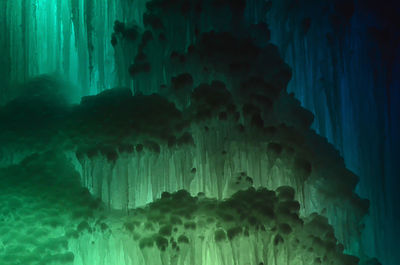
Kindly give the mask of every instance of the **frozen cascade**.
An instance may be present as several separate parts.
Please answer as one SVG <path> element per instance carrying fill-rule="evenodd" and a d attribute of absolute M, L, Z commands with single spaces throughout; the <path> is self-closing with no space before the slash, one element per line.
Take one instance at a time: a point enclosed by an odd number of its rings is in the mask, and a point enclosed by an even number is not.
<path fill-rule="evenodd" d="M 292 186 L 296 192 L 296 198 L 302 203 L 301 216 L 306 216 L 315 211 L 328 216 L 336 216 L 328 221 L 336 227 L 335 236 L 355 253 L 359 250 L 353 245 L 358 242 L 361 220 L 367 209 L 367 204 L 352 192 L 358 179 L 347 170 L 338 154 L 326 141 L 307 129 L 310 123 L 307 112 L 301 113 L 293 98 L 285 93 L 276 99 L 276 111 L 269 115 L 285 117 L 285 112 L 279 109 L 283 105 L 286 111 L 292 114 L 287 122 L 295 124 L 298 119 L 306 119 L 306 126 L 301 123 L 294 127 L 279 125 L 261 127 L 249 110 L 243 112 L 243 116 L 239 118 L 229 102 L 215 105 L 197 105 L 205 100 L 225 99 L 217 94 L 201 99 L 197 93 L 199 89 L 209 89 L 199 86 L 192 95 L 192 103 L 196 104 L 195 117 L 209 107 L 219 116 L 191 122 L 184 131 L 183 135 L 168 143 L 155 139 L 156 136 L 173 140 L 172 135 L 165 136 L 165 132 L 171 132 L 171 128 L 182 127 L 179 111 L 159 96 L 129 95 L 129 90 L 110 90 L 95 96 L 85 98 L 79 106 L 58 110 L 54 106 L 46 119 L 40 119 L 44 131 L 38 131 L 38 136 L 28 133 L 35 125 L 29 122 L 43 116 L 43 110 L 55 100 L 41 101 L 42 97 L 28 101 L 24 97 L 7 105 L 0 113 L 2 120 L 7 121 L 4 117 L 10 117 L 15 124 L 10 128 L 2 128 L 4 141 L 27 146 L 25 142 L 36 142 L 35 154 L 15 166 L 10 166 L 12 170 L 23 170 L 21 178 L 29 178 L 28 172 L 36 172 L 40 185 L 61 170 L 60 181 L 74 176 L 95 195 L 103 200 L 107 209 L 122 209 L 135 217 L 137 206 L 146 205 L 158 198 L 166 191 L 172 192 L 185 188 L 194 194 L 226 200 L 236 191 L 254 187 L 267 186 L 274 189 L 284 185 Z M 82 242 L 68 241 L 77 262 L 81 259 L 97 260 L 93 256 L 96 250 L 86 245 L 90 242 L 84 237 Z M 69 158 L 60 158 L 59 164 L 64 160 L 73 162 L 68 165 L 69 171 L 56 167 L 47 169 L 44 165 L 53 163 L 52 154 L 42 157 L 40 153 L 55 149 L 60 156 L 65 151 Z M 125 254 L 124 249 L 137 243 L 122 241 L 119 248 L 114 248 L 104 253 L 113 259 Z M 147 118 L 136 114 L 153 113 L 155 109 L 164 116 L 161 120 L 155 116 L 154 124 Z M 84 204 L 70 213 L 77 218 L 88 214 Z M 88 230 L 86 222 L 76 221 L 77 231 Z M 120 132 L 129 143 L 114 144 L 119 136 L 114 132 Z M 30 116 L 18 115 L 22 101 Z M 101 246 L 110 244 L 116 240 L 123 240 L 124 236 L 117 236 L 110 241 L 102 242 Z M 50 226 L 59 224 L 50 211 Z M 137 122 L 135 127 L 120 127 L 133 121 Z M 213 83 L 213 89 L 224 89 L 220 83 Z M 28 182 L 26 188 L 35 190 L 36 186 Z M 222 111 L 228 104 L 231 110 L 229 114 Z M 66 236 L 75 238 L 75 231 L 70 231 Z M 3 175 L 16 174 L 8 168 Z M 60 248 L 64 249 L 66 239 L 62 239 Z M 97 130 L 107 127 L 110 133 Z M 92 199 L 81 198 L 88 201 L 90 209 Z M 142 135 L 136 136 L 138 127 Z M 59 130 L 64 134 L 53 133 Z M 43 139 L 42 134 L 49 136 Z"/>
<path fill-rule="evenodd" d="M 296 198 L 302 206 L 301 213 L 305 216 L 317 211 L 336 218 L 329 218 L 336 229 L 336 235 L 348 248 L 357 241 L 360 219 L 366 206 L 352 195 L 344 193 L 340 185 L 336 187 L 338 181 L 347 182 L 356 178 L 350 172 L 332 165 L 330 161 L 335 161 L 335 152 L 324 158 L 319 155 L 315 156 L 307 150 L 301 150 L 302 146 L 295 143 L 289 145 L 281 144 L 288 140 L 277 135 L 291 134 L 290 130 L 279 127 L 275 135 L 266 140 L 254 142 L 254 135 L 241 133 L 235 126 L 229 126 L 221 131 L 221 122 L 217 121 L 195 126 L 193 135 L 195 146 L 170 150 L 167 146 L 161 146 L 158 152 L 148 148 L 138 151 L 132 148 L 129 155 L 121 153 L 116 160 L 111 161 L 101 154 L 79 155 L 79 161 L 74 160 L 76 167 L 80 173 L 83 185 L 100 198 L 111 208 L 127 210 L 148 204 L 161 196 L 164 191 L 173 192 L 184 188 L 194 195 L 203 193 L 208 197 L 223 199 L 227 198 L 237 191 L 251 187 L 267 187 L 275 189 L 281 186 L 290 186 L 296 189 Z M 321 142 L 319 151 L 314 150 L 317 154 L 326 153 L 331 147 L 326 143 Z M 310 135 L 309 145 L 317 149 L 314 136 Z M 350 229 L 349 224 L 358 224 Z M 341 198 L 332 199 L 333 194 Z M 237 134 L 230 138 L 236 129 Z M 338 159 L 337 164 L 344 163 Z M 359 247 L 354 245 L 354 251 Z"/>
<path fill-rule="evenodd" d="M 375 180 L 380 168 L 364 166 L 377 164 L 371 154 L 383 154 L 380 140 L 370 140 L 377 135 L 384 135 L 385 123 L 372 130 L 359 118 L 366 109 L 361 103 L 377 102 L 375 108 L 381 110 L 379 100 L 373 100 L 374 82 L 364 77 L 362 81 L 368 92 L 360 96 L 360 91 L 345 89 L 360 86 L 359 76 L 373 76 L 371 67 L 364 61 L 367 53 L 362 34 L 354 36 L 345 30 L 339 34 L 342 38 L 334 40 L 333 30 L 325 38 L 319 38 L 321 29 L 306 26 L 317 24 L 322 28 L 331 26 L 329 21 L 315 19 L 317 4 L 304 5 L 294 13 L 285 9 L 290 5 L 282 0 L 283 7 L 257 1 L 248 1 L 243 16 L 240 2 L 232 6 L 224 2 L 216 7 L 203 0 L 200 16 L 196 6 L 163 6 L 161 1 L 151 1 L 153 5 L 145 15 L 145 1 L 94 1 L 86 0 L 42 2 L 18 1 L 0 3 L 7 12 L 0 17 L 1 26 L 10 36 L 0 37 L 0 42 L 6 50 L 0 74 L 10 86 L 3 86 L 1 101 L 18 98 L 0 111 L 1 118 L 11 116 L 2 125 L 0 162 L 2 167 L 23 163 L 32 154 L 56 149 L 68 156 L 79 173 L 81 184 L 105 203 L 106 208 L 123 210 L 136 216 L 137 206 L 150 205 L 166 191 L 189 190 L 192 196 L 228 199 L 236 192 L 254 186 L 274 190 L 284 185 L 294 187 L 296 199 L 301 203 L 300 214 L 306 220 L 314 210 L 326 216 L 335 229 L 335 235 L 350 253 L 361 256 L 373 254 L 387 259 L 394 255 L 381 252 L 385 248 L 390 250 L 389 243 L 371 247 L 369 234 L 376 233 L 382 215 L 368 226 L 364 245 L 358 246 L 363 217 L 367 208 L 366 203 L 353 193 L 358 178 L 347 170 L 337 151 L 309 130 L 313 118 L 284 90 L 291 75 L 273 46 L 268 43 L 270 33 L 293 70 L 293 79 L 289 87 L 316 116 L 315 128 L 338 147 L 350 168 L 361 175 L 360 193 L 373 201 L 371 211 L 376 213 L 384 199 L 380 190 L 369 190 L 383 185 Z M 189 249 L 182 246 L 184 258 L 176 256 L 175 250 L 161 251 L 166 241 L 152 234 L 144 242 L 158 247 L 140 248 L 140 239 L 126 235 L 125 230 L 134 230 L 136 217 L 132 217 L 133 226 L 123 224 L 107 212 L 110 222 L 74 221 L 78 234 L 73 231 L 60 241 L 60 249 L 66 250 L 67 240 L 69 253 L 49 256 L 56 263 L 88 264 L 90 260 L 100 264 L 116 263 L 123 264 L 151 263 L 174 264 L 209 260 L 219 264 L 235 263 L 276 264 L 280 262 L 300 264 L 328 262 L 323 255 L 306 257 L 301 262 L 295 251 L 278 250 L 261 259 L 272 247 L 269 235 L 251 231 L 246 242 L 215 243 L 212 239 L 216 229 L 205 226 L 206 240 L 193 238 L 196 233 L 186 236 L 195 245 Z M 50 120 L 43 119 L 36 97 L 31 107 L 30 99 L 17 99 L 25 92 L 14 85 L 39 74 L 57 72 L 82 88 L 75 97 L 91 95 L 115 86 L 128 87 L 137 95 L 131 100 L 129 93 L 112 90 L 95 97 L 85 97 L 78 106 L 64 106 L 49 114 L 46 105 L 44 109 Z M 248 50 L 258 50 L 261 46 L 264 62 L 244 49 L 232 56 L 229 49 L 219 50 L 223 55 L 206 51 L 211 47 L 219 49 L 228 42 L 234 42 L 243 37 L 251 39 L 256 45 Z M 211 90 L 226 90 L 235 98 L 221 109 L 215 108 L 213 101 L 226 104 L 218 98 L 198 98 Z M 169 101 L 173 101 L 189 124 L 180 124 L 176 110 L 167 105 L 155 111 L 153 107 L 164 102 L 151 94 L 158 93 Z M 25 113 L 39 113 L 36 127 L 30 120 L 19 115 L 17 109 L 28 102 Z M 382 113 L 371 108 L 368 120 L 380 125 Z M 271 89 L 261 96 L 243 92 L 242 85 L 247 89 Z M 8 239 L 2 239 L 2 251 L 7 250 L 6 258 L 14 257 L 17 248 L 4 248 Z M 167 115 L 152 121 L 152 115 L 143 118 L 136 114 L 149 112 Z M 252 74 L 264 76 L 266 84 L 242 73 L 247 68 Z M 333 258 L 340 264 L 353 264 L 354 259 L 340 256 Z M 234 57 L 244 61 L 227 66 L 220 62 Z M 243 253 L 258 253 L 253 256 L 237 257 L 239 247 L 249 250 Z M 59 227 L 58 220 L 49 220 L 49 227 Z M 394 226 L 393 214 L 384 231 Z M 86 209 L 73 213 L 80 218 L 86 214 Z M 248 48 L 245 41 L 231 49 Z M 152 106 L 130 107 L 143 101 Z M 270 31 L 264 23 L 268 9 Z M 314 14 L 311 20 L 305 19 L 308 11 Z M 147 233 L 148 227 L 139 227 L 140 233 Z M 120 105 L 124 106 L 120 112 L 111 110 Z M 175 133 L 176 128 L 184 128 L 185 133 Z M 28 132 L 40 128 L 38 136 Z M 56 231 L 55 237 L 63 237 L 62 231 Z M 316 246 L 308 247 L 311 253 L 321 245 Z M 278 246 L 282 238 L 274 234 Z M 376 234 L 374 238 L 380 240 L 386 236 Z M 11 208 L 21 204 L 12 200 Z M 194 251 L 200 245 L 204 253 Z M 151 128 L 162 122 L 160 129 Z M 155 225 L 156 232 L 164 223 Z M 262 244 L 266 249 L 253 247 Z M 332 241 L 326 246 L 332 249 Z"/>

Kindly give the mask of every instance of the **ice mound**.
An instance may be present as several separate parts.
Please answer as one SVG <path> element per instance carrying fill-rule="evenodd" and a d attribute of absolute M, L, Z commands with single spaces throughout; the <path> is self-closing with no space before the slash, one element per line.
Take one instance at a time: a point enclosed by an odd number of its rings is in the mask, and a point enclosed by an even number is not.
<path fill-rule="evenodd" d="M 222 201 L 207 198 L 203 196 L 192 197 L 187 191 L 181 190 L 175 193 L 163 193 L 162 198 L 157 200 L 145 207 L 131 211 L 129 216 L 119 219 L 120 223 L 113 223 L 108 229 L 109 236 L 116 240 L 120 232 L 123 236 L 119 239 L 126 248 L 125 264 L 137 263 L 152 264 L 202 264 L 211 262 L 215 264 L 278 264 L 282 262 L 289 264 L 358 264 L 357 258 L 343 254 L 343 246 L 338 243 L 334 236 L 333 230 L 325 218 L 315 214 L 303 219 L 299 218 L 298 213 L 300 206 L 298 202 L 293 200 L 294 190 L 288 187 L 282 187 L 275 192 L 262 188 L 257 190 L 250 189 L 236 193 L 229 199 Z M 101 236 L 98 240 L 96 235 L 93 248 L 86 260 L 102 246 Z M 102 260 L 112 260 L 111 257 L 103 254 Z"/>
<path fill-rule="evenodd" d="M 27 158 L 17 165 L 0 169 L 0 186 L 1 192 L 0 197 L 2 202 L 0 208 L 0 263 L 6 265 L 11 264 L 15 265 L 64 264 L 73 264 L 74 255 L 69 248 L 68 242 L 73 238 L 77 224 L 94 216 L 94 212 L 102 203 L 92 198 L 87 189 L 80 187 L 79 176 L 72 166 L 66 162 L 66 158 L 59 153 L 53 152 L 40 155 L 34 155 Z"/>

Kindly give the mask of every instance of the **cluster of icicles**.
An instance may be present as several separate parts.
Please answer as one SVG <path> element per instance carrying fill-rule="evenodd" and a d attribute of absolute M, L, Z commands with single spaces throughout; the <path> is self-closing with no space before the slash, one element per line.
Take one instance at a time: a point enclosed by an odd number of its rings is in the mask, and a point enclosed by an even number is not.
<path fill-rule="evenodd" d="M 313 118 L 285 89 L 291 77 L 290 68 L 283 62 L 276 47 L 269 42 L 269 28 L 261 18 L 269 3 L 238 1 L 173 1 L 153 0 L 127 23 L 116 21 L 108 40 L 100 39 L 115 49 L 119 84 L 130 87 L 107 90 L 95 96 L 84 97 L 79 105 L 66 101 L 64 88 L 43 77 L 23 86 L 19 94 L 0 109 L 1 176 L 6 204 L 0 209 L 3 220 L 0 231 L 13 231 L 0 236 L 0 260 L 7 264 L 67 264 L 81 265 L 186 264 L 324 264 L 351 265 L 359 263 L 357 257 L 344 254 L 344 249 L 364 260 L 368 259 L 359 245 L 363 218 L 369 204 L 354 193 L 358 178 L 345 168 L 343 160 L 332 146 L 310 129 Z M 96 49 L 78 58 L 85 69 L 77 73 L 87 78 L 86 85 L 90 87 L 87 70 L 93 71 L 95 80 L 106 83 L 102 66 L 94 57 L 105 56 L 103 47 L 94 44 L 98 37 L 88 32 L 89 27 L 78 31 Z M 91 1 L 75 1 L 71 11 L 75 30 L 79 20 L 97 21 L 91 8 L 100 7 Z M 70 53 L 72 46 L 65 49 L 64 58 Z M 78 2 L 84 5 L 84 10 L 77 8 Z M 227 21 L 218 19 L 223 14 Z"/>

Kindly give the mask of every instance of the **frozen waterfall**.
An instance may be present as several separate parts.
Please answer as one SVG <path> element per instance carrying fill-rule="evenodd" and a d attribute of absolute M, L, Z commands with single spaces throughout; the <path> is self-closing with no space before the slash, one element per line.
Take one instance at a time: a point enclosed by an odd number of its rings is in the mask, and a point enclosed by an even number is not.
<path fill-rule="evenodd" d="M 393 246 L 400 245 L 400 211 L 395 202 L 399 201 L 398 160 L 400 154 L 399 33 L 393 23 L 397 8 L 377 7 L 372 1 L 260 0 L 175 0 L 53 0 L 0 0 L 0 81 L 0 176 L 4 190 L 0 195 L 6 203 L 0 209 L 3 222 L 0 226 L 0 261 L 6 264 L 104 264 L 129 265 L 142 263 L 170 265 L 181 264 L 359 264 L 379 264 L 375 257 L 384 265 L 396 264 L 400 259 Z M 58 186 L 70 187 L 68 191 L 57 188 L 46 195 L 39 195 Z"/>

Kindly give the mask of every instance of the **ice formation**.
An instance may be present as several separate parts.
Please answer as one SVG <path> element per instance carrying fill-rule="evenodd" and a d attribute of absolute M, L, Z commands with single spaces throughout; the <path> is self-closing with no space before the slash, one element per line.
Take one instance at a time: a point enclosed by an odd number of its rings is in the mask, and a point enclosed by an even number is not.
<path fill-rule="evenodd" d="M 380 264 L 360 242 L 369 203 L 355 193 L 358 177 L 346 168 L 339 152 L 325 139 L 310 129 L 314 118 L 286 88 L 293 75 L 294 79 L 288 88 L 305 98 L 305 86 L 316 90 L 313 77 L 302 75 L 301 64 L 319 67 L 319 55 L 309 60 L 301 45 L 284 30 L 279 36 L 274 29 L 295 24 L 297 34 L 307 34 L 313 20 L 305 17 L 301 24 L 288 3 L 274 4 L 269 1 L 184 1 L 153 0 L 149 1 L 26 1 L 0 2 L 6 13 L 0 16 L 1 25 L 9 35 L 0 40 L 10 57 L 5 57 L 0 72 L 5 82 L 0 111 L 0 173 L 4 205 L 1 209 L 0 264 L 115 264 L 119 265 L 150 264 L 358 264 Z M 324 110 L 333 111 L 333 102 L 322 101 L 309 108 L 317 113 L 317 129 L 340 147 L 345 156 L 346 137 L 339 141 L 340 133 L 330 135 L 338 121 L 334 113 L 326 114 L 331 119 L 323 124 Z M 339 5 L 339 24 L 348 23 L 350 8 Z M 66 85 L 47 75 L 31 77 L 56 72 L 72 82 Z M 317 6 L 312 2 L 301 7 L 307 11 Z M 279 49 L 283 52 L 293 71 L 280 56 Z M 47 25 L 47 34 L 36 30 Z M 279 44 L 279 48 L 270 42 L 270 37 Z"/>
<path fill-rule="evenodd" d="M 3 204 L 0 210 L 2 217 L 0 228 L 2 230 L 0 264 L 185 264 L 261 264 L 357 264 L 357 258 L 342 253 L 344 247 L 337 242 L 332 228 L 325 217 L 315 214 L 303 219 L 299 217 L 300 204 L 294 200 L 294 190 L 289 187 L 279 187 L 276 192 L 262 188 L 257 190 L 253 188 L 237 193 L 225 201 L 207 198 L 201 194 L 194 197 L 184 190 L 173 193 L 164 192 L 161 198 L 143 208 L 134 209 L 127 215 L 117 212 L 105 212 L 100 202 L 92 198 L 87 189 L 82 188 L 79 181 L 79 176 L 67 158 L 54 151 L 29 157 L 16 166 L 11 166 L 0 171 Z"/>
<path fill-rule="evenodd" d="M 272 41 L 278 45 L 286 62 L 293 68 L 293 78 L 287 90 L 293 92 L 306 108 L 315 114 L 314 128 L 338 149 L 344 158 L 347 167 L 361 177 L 357 190 L 358 194 L 371 200 L 370 213 L 366 221 L 363 244 L 369 253 L 379 256 L 383 264 L 398 264 L 400 259 L 399 254 L 391 250 L 393 245 L 399 245 L 400 229 L 398 222 L 400 215 L 399 208 L 390 202 L 399 201 L 398 161 L 400 146 L 398 135 L 400 135 L 399 118 L 400 114 L 399 71 L 398 13 L 399 9 L 395 1 L 386 1 L 384 5 L 374 1 L 296 1 L 275 1 L 268 15 Z M 380 227 L 380 232 L 376 231 L 375 227 Z"/>

